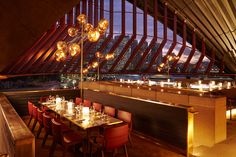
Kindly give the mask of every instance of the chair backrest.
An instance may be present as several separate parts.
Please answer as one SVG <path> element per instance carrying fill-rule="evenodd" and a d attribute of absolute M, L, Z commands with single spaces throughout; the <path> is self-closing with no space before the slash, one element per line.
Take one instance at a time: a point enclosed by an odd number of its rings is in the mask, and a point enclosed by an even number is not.
<path fill-rule="evenodd" d="M 42 102 L 46 102 L 48 98 L 48 96 L 44 96 L 40 97 L 40 100 L 38 101 Z"/>
<path fill-rule="evenodd" d="M 28 101 L 28 111 L 29 115 L 33 115 L 33 103 L 30 101 Z"/>
<path fill-rule="evenodd" d="M 63 142 L 62 141 L 62 134 L 61 127 L 61 123 L 57 122 L 54 118 L 52 119 L 51 120 L 52 124 L 51 127 L 52 125 L 52 130 L 53 140 L 59 143 Z"/>
<path fill-rule="evenodd" d="M 34 105 L 33 106 L 33 116 L 36 120 L 37 118 L 37 113 L 38 107 Z"/>
<path fill-rule="evenodd" d="M 93 108 L 98 112 L 100 112 L 102 109 L 102 104 L 94 102 L 93 104 Z"/>
<path fill-rule="evenodd" d="M 76 97 L 75 102 L 76 105 L 80 105 L 81 102 L 82 104 L 82 99 L 78 97 Z"/>
<path fill-rule="evenodd" d="M 42 126 L 43 122 L 43 111 L 38 108 L 37 111 L 37 119 L 38 121 Z"/>
<path fill-rule="evenodd" d="M 109 115 L 110 116 L 115 117 L 115 108 L 108 106 L 104 106 L 104 113 Z"/>
<path fill-rule="evenodd" d="M 129 130 L 128 124 L 124 124 L 126 125 L 122 125 L 113 127 L 105 128 L 104 133 L 105 145 L 105 149 L 108 150 L 114 149 L 120 147 L 128 142 L 128 138 Z"/>
<path fill-rule="evenodd" d="M 91 102 L 92 101 L 88 100 L 85 99 L 83 103 L 83 106 L 86 107 L 90 107 L 91 106 Z"/>
<path fill-rule="evenodd" d="M 44 128 L 47 133 L 52 134 L 51 125 L 51 117 L 50 116 L 45 114 L 44 112 L 43 114 L 43 122 Z"/>
<path fill-rule="evenodd" d="M 130 129 L 132 129 L 132 114 L 129 112 L 121 110 L 118 110 L 117 118 L 127 123 L 128 123 Z"/>

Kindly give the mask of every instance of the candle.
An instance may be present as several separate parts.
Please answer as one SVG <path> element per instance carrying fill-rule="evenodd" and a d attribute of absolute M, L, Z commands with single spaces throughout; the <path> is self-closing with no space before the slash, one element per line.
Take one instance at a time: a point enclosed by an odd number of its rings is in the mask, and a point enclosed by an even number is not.
<path fill-rule="evenodd" d="M 228 90 L 231 86 L 231 82 L 227 82 L 227 88 Z"/>
<path fill-rule="evenodd" d="M 62 109 L 61 104 L 61 99 L 62 98 L 58 97 L 56 99 L 56 108 L 57 110 L 61 110 Z"/>
<path fill-rule="evenodd" d="M 178 88 L 181 88 L 181 82 L 178 82 L 177 85 Z"/>

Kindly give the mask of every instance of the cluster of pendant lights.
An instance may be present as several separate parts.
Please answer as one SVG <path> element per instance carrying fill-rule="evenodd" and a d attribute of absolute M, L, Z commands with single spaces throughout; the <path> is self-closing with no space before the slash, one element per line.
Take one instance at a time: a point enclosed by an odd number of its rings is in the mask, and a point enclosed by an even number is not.
<path fill-rule="evenodd" d="M 69 41 L 70 42 L 62 41 L 58 41 L 57 44 L 57 50 L 55 53 L 56 59 L 57 61 L 61 61 L 65 60 L 67 55 L 75 56 L 81 52 L 81 49 L 80 44 L 82 40 L 84 40 L 83 41 L 88 39 L 90 42 L 94 42 L 98 41 L 99 37 L 107 30 L 109 24 L 107 20 L 105 19 L 101 19 L 99 22 L 97 27 L 95 29 L 94 26 L 92 24 L 88 23 L 87 24 L 87 20 L 86 15 L 82 14 L 81 14 L 77 17 L 77 21 L 79 22 L 81 29 L 81 31 L 79 31 L 79 28 L 74 27 L 70 27 L 68 30 L 68 34 L 70 37 L 77 38 L 81 38 L 78 43 L 74 42 L 73 44 L 73 40 Z"/>
<path fill-rule="evenodd" d="M 166 58 L 167 58 L 167 62 L 166 63 L 162 63 L 157 67 L 157 71 L 161 72 L 163 70 L 161 69 L 167 68 L 169 71 L 170 65 L 169 66 L 170 63 L 169 62 L 175 61 L 179 59 L 179 56 L 167 55 Z"/>

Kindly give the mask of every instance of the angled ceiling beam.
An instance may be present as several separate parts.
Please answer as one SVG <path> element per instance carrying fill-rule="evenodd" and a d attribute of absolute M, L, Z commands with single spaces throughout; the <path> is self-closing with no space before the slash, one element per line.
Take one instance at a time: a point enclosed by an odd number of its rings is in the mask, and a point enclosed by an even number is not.
<path fill-rule="evenodd" d="M 164 37 L 162 41 L 162 42 L 158 48 L 156 53 L 154 55 L 147 68 L 145 71 L 146 73 L 151 72 L 153 64 L 156 63 L 157 58 L 160 54 L 167 41 L 167 17 L 168 19 L 167 14 L 167 3 L 165 3 L 164 6 L 164 25 L 163 27 Z"/>
<path fill-rule="evenodd" d="M 144 7 L 143 22 L 143 36 L 138 44 L 134 49 L 131 54 L 131 55 L 128 60 L 125 64 L 122 70 L 123 71 L 125 71 L 128 67 L 134 58 L 137 54 L 144 43 L 146 41 L 147 37 L 147 2 L 148 4 L 147 0 L 145 0 L 144 3 Z"/>

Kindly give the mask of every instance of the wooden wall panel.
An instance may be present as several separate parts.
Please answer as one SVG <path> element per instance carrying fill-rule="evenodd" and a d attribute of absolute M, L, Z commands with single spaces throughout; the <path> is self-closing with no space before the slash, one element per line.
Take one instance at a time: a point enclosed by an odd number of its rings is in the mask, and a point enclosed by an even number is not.
<path fill-rule="evenodd" d="M 79 90 L 67 89 L 62 89 L 60 90 L 46 90 L 28 91 L 20 91 L 2 92 L 2 93 L 7 96 L 12 105 L 18 113 L 20 116 L 27 115 L 28 113 L 27 104 L 27 100 L 32 100 L 35 105 L 38 105 L 39 98 L 43 96 L 55 95 L 64 96 L 65 96 L 66 99 L 72 99 L 79 95 Z"/>
<path fill-rule="evenodd" d="M 84 95 L 85 99 L 89 99 L 94 102 L 98 102 L 107 105 L 115 107 L 116 109 L 120 109 L 128 111 L 133 114 L 133 126 L 135 130 L 155 138 L 159 139 L 176 147 L 182 150 L 187 150 L 187 138 L 188 116 L 188 112 L 187 108 L 183 108 L 174 106 L 166 105 L 152 101 L 148 101 L 129 97 L 125 96 L 121 96 L 113 94 L 110 94 L 102 92 L 89 90 L 85 90 Z"/>
<path fill-rule="evenodd" d="M 4 95 L 0 95 L 0 152 L 2 153 L 6 153 L 11 157 L 23 157 L 27 156 L 28 157 L 35 157 L 35 138 L 34 136 L 23 121 L 19 116 L 10 103 Z"/>

